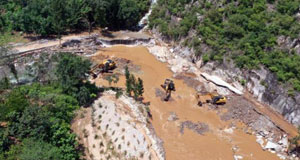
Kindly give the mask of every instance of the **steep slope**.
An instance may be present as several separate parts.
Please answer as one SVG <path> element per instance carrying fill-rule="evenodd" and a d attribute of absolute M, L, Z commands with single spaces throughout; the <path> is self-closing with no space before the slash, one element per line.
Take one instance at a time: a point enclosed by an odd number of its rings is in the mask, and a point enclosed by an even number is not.
<path fill-rule="evenodd" d="M 300 26 L 299 19 L 299 0 L 279 0 L 273 1 L 261 0 L 253 2 L 241 0 L 233 1 L 219 1 L 175 0 L 169 1 L 163 0 L 159 0 L 150 17 L 150 26 L 155 34 L 160 35 L 163 40 L 180 45 L 174 45 L 173 50 L 180 55 L 195 63 L 201 68 L 206 71 L 222 77 L 227 81 L 238 81 L 242 84 L 261 101 L 271 105 L 277 111 L 283 115 L 287 120 L 295 125 L 300 125 L 300 104 L 299 100 L 300 82 L 300 57 L 299 30 Z"/>

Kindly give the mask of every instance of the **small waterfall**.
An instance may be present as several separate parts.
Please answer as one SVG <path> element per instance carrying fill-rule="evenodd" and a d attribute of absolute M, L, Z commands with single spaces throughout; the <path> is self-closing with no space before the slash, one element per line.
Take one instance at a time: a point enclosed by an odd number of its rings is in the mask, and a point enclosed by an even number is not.
<path fill-rule="evenodd" d="M 115 39 L 111 40 L 103 39 L 99 38 L 101 39 L 97 39 L 105 46 L 120 45 L 135 45 L 141 43 L 147 43 L 152 39 L 148 38 L 144 38 L 132 39 L 134 38 L 130 39 Z"/>
<path fill-rule="evenodd" d="M 146 13 L 144 17 L 140 20 L 138 24 L 138 28 L 141 30 L 145 28 L 147 28 L 147 26 L 149 22 L 149 16 L 151 15 L 152 11 L 152 10 L 154 6 L 157 2 L 157 0 L 151 0 L 151 5 L 149 10 L 148 13 Z"/>

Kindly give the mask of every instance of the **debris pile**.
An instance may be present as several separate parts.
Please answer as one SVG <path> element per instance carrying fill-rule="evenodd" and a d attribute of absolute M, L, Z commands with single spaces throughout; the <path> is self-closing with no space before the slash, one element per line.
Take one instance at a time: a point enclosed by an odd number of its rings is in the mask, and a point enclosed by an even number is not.
<path fill-rule="evenodd" d="M 181 123 L 180 128 L 180 133 L 183 134 L 184 134 L 184 129 L 187 128 L 193 131 L 198 134 L 202 135 L 207 132 L 209 131 L 209 126 L 207 124 L 199 122 L 195 123 L 194 123 L 190 121 L 185 121 Z"/>
<path fill-rule="evenodd" d="M 168 118 L 168 121 L 175 121 L 179 119 L 175 112 L 170 112 L 170 114 Z"/>

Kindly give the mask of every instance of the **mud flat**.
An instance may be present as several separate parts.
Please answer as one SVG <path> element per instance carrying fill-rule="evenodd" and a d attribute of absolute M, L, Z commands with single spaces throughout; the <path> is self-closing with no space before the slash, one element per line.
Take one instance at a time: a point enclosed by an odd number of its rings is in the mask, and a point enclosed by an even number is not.
<path fill-rule="evenodd" d="M 171 71 L 166 64 L 159 61 L 149 51 L 146 47 L 140 46 L 133 47 L 119 46 L 113 46 L 113 47 L 101 49 L 97 54 L 128 59 L 135 65 L 140 66 L 142 73 L 136 74 L 144 80 L 145 94 L 144 92 L 145 102 L 150 102 L 150 109 L 152 114 L 152 118 L 151 122 L 157 134 L 164 142 L 163 146 L 166 152 L 166 159 L 174 160 L 191 159 L 232 159 L 235 157 L 246 159 L 270 159 L 274 160 L 279 159 L 276 155 L 262 149 L 259 143 L 257 143 L 255 135 L 251 134 L 251 128 L 248 132 L 249 128 L 238 120 L 233 119 L 226 121 L 221 120 L 217 112 L 206 107 L 198 108 L 195 96 L 196 90 L 185 83 L 183 79 L 174 79 L 177 88 L 176 92 L 172 94 L 174 101 L 166 102 L 161 101 L 160 97 L 156 96 L 156 89 L 164 82 L 165 78 L 173 77 L 173 71 L 180 68 L 171 66 Z M 192 129 L 194 127 L 185 127 L 183 135 L 180 131 L 182 123 L 187 121 L 191 124 L 203 124 L 207 128 L 203 134 L 199 134 Z M 177 114 L 177 118 L 173 121 L 168 120 L 171 113 Z M 116 86 L 124 87 L 124 81 L 120 81 Z M 183 64 L 184 60 L 178 63 Z M 175 60 L 173 63 L 177 63 Z"/>

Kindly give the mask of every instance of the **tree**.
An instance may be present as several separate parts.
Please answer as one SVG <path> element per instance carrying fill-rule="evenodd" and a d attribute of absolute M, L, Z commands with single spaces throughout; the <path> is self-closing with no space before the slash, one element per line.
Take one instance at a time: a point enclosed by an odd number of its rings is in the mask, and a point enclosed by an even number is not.
<path fill-rule="evenodd" d="M 67 15 L 66 24 L 67 22 L 67 28 L 74 29 L 83 29 L 84 27 L 84 17 L 85 15 L 88 11 L 89 10 L 88 5 L 89 4 L 85 3 L 85 0 L 67 0 L 66 3 L 67 3 L 65 7 L 66 7 Z"/>
<path fill-rule="evenodd" d="M 83 59 L 79 56 L 73 55 L 70 53 L 60 53 L 59 58 L 58 64 L 56 67 L 56 75 L 58 79 L 58 81 L 62 87 L 63 91 L 71 95 L 76 93 L 77 92 L 78 92 L 79 87 L 83 85 L 83 81 L 87 79 L 91 64 L 89 60 Z"/>
<path fill-rule="evenodd" d="M 80 86 L 77 96 L 77 98 L 79 102 L 79 104 L 89 104 L 90 100 L 91 100 L 90 95 L 91 94 L 89 90 L 89 89 L 84 86 L 82 86 L 81 88 Z"/>
<path fill-rule="evenodd" d="M 136 100 L 140 97 L 138 96 L 142 96 L 144 92 L 143 81 L 142 79 L 138 78 L 138 80 L 136 80 L 135 76 L 129 72 L 127 65 L 125 68 L 126 85 L 126 91 L 127 95 L 131 96 L 132 91 L 134 95 L 135 100 L 136 98 Z"/>
<path fill-rule="evenodd" d="M 21 149 L 19 155 L 17 156 L 19 160 L 56 160 L 61 159 L 62 156 L 63 158 L 63 154 L 59 149 L 59 148 L 52 145 L 44 141 L 30 138 L 31 139 L 24 139 L 21 145 Z"/>
<path fill-rule="evenodd" d="M 125 69 L 126 85 L 126 91 L 127 95 L 131 96 L 131 92 L 133 87 L 131 81 L 130 77 L 130 73 L 128 69 L 128 66 L 126 66 Z"/>
<path fill-rule="evenodd" d="M 74 97 L 76 97 L 79 102 L 80 105 L 86 105 L 86 103 L 88 103 L 93 99 L 92 95 L 97 93 L 98 91 L 97 86 L 96 88 L 95 84 L 90 84 L 87 80 L 89 73 L 91 64 L 90 61 L 79 56 L 73 55 L 69 53 L 61 53 L 59 57 L 58 65 L 56 67 L 56 75 L 59 83 L 63 90 L 63 92 Z"/>
<path fill-rule="evenodd" d="M 60 158 L 62 160 L 73 160 L 79 159 L 79 155 L 77 150 L 76 149 L 76 148 L 78 144 L 76 140 L 76 135 L 72 133 L 71 134 L 70 124 L 68 124 L 64 122 L 60 123 L 58 122 L 51 126 L 52 133 L 53 133 L 50 141 L 51 143 L 59 148 L 60 153 L 62 153 L 62 157 L 61 155 Z"/>
<path fill-rule="evenodd" d="M 120 5 L 119 12 L 118 10 L 117 16 L 120 21 L 120 26 L 127 28 L 132 27 L 134 27 L 138 22 L 140 18 L 140 14 L 138 5 L 137 1 L 133 0 L 121 0 Z"/>
<path fill-rule="evenodd" d="M 138 95 L 141 96 L 143 95 L 144 91 L 143 80 L 140 78 L 138 78 L 137 89 Z"/>
<path fill-rule="evenodd" d="M 130 76 L 130 82 L 132 87 L 132 91 L 134 95 L 134 99 L 137 100 L 139 95 L 137 88 L 137 85 L 135 76 L 132 74 Z"/>
<path fill-rule="evenodd" d="M 52 0 L 51 3 L 52 22 L 53 24 L 54 32 L 58 34 L 57 35 L 59 39 L 59 44 L 61 47 L 61 40 L 62 36 L 61 35 L 63 31 L 65 31 L 67 25 L 65 21 L 67 18 L 67 11 L 65 6 L 67 5 L 66 0 Z"/>
<path fill-rule="evenodd" d="M 9 115 L 9 119 L 7 119 L 11 122 L 9 125 L 9 134 L 12 136 L 20 138 L 33 137 L 40 139 L 47 140 L 49 140 L 49 135 L 51 135 L 50 128 L 52 126 L 52 122 L 50 121 L 51 117 L 49 112 L 45 111 L 42 107 L 35 106 L 33 107 L 27 107 L 22 114 L 18 113 L 14 113 Z"/>
<path fill-rule="evenodd" d="M 30 104 L 27 98 L 26 97 L 20 90 L 16 89 L 17 90 L 13 90 L 5 99 L 2 105 L 0 102 L 0 120 L 6 120 L 8 115 L 13 112 L 22 112 L 25 108 L 29 106 Z"/>
<path fill-rule="evenodd" d="M 89 34 L 91 33 L 93 25 L 98 24 L 96 25 L 104 26 L 106 23 L 107 22 L 106 17 L 107 7 L 109 3 L 109 1 L 107 0 L 85 0 L 85 4 L 87 4 L 87 5 L 84 10 L 84 18 L 86 22 L 88 25 Z"/>

